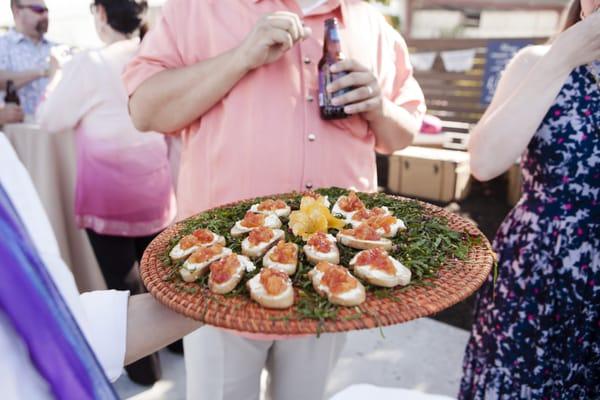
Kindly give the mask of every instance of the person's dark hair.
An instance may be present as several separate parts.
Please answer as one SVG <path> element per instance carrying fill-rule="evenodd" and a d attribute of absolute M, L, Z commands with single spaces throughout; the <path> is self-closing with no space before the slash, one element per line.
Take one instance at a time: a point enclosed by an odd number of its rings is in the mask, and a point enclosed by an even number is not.
<path fill-rule="evenodd" d="M 581 15 L 582 9 L 580 0 L 571 0 L 571 3 L 567 6 L 563 25 L 561 31 L 565 31 L 572 26 L 581 21 Z"/>
<path fill-rule="evenodd" d="M 95 0 L 93 4 L 102 6 L 106 12 L 108 25 L 118 32 L 129 35 L 139 30 L 140 37 L 143 37 L 147 30 L 143 17 L 148 7 L 146 0 Z"/>

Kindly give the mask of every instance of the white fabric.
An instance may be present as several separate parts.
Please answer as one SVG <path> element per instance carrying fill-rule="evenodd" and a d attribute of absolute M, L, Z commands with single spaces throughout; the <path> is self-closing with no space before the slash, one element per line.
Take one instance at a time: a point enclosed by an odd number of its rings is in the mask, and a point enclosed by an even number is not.
<path fill-rule="evenodd" d="M 441 52 L 441 57 L 443 61 L 446 71 L 451 72 L 465 72 L 471 70 L 473 67 L 476 54 L 476 49 L 468 49 L 464 50 L 448 51 Z"/>
<path fill-rule="evenodd" d="M 267 400 L 318 400 L 323 398 L 326 383 L 330 373 L 339 357 L 346 340 L 346 334 L 324 334 L 319 338 L 312 336 L 274 341 L 270 340 L 253 340 L 216 328 L 205 326 L 184 338 L 187 391 L 187 400 L 209 399 L 214 400 L 258 400 L 260 391 L 260 376 L 264 366 L 269 371 L 269 381 L 267 387 Z"/>
<path fill-rule="evenodd" d="M 5 136 L 0 131 L 0 183 L 11 199 L 30 235 L 40 256 L 103 367 L 108 377 L 113 381 L 120 375 L 124 361 L 125 351 L 128 292 L 111 290 L 79 295 L 73 276 L 61 258 L 55 236 L 30 178 Z M 21 339 L 14 331 L 4 315 L 0 313 L 0 352 L 2 359 L 0 370 L 0 388 L 2 388 L 2 399 L 42 399 L 49 398 L 46 385 L 31 363 L 25 346 Z"/>
<path fill-rule="evenodd" d="M 410 59 L 411 63 L 416 70 L 421 71 L 430 71 L 434 64 L 435 60 L 437 56 L 437 52 L 422 52 L 420 53 L 410 53 Z"/>
<path fill-rule="evenodd" d="M 366 384 L 360 384 L 356 385 L 353 385 L 336 394 L 329 400 L 363 400 L 367 399 L 388 400 L 396 400 L 400 399 L 405 400 L 452 400 L 452 398 L 444 396 L 427 394 L 405 389 L 395 388 L 387 388 Z"/>
<path fill-rule="evenodd" d="M 303 7 L 302 6 L 302 11 L 305 16 L 309 15 L 318 8 L 327 2 L 327 0 L 318 0 L 313 3 L 313 4 Z"/>

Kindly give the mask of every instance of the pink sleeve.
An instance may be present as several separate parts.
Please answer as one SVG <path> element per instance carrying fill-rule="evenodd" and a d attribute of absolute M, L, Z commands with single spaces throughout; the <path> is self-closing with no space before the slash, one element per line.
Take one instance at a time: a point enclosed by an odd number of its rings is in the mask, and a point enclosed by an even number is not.
<path fill-rule="evenodd" d="M 181 67 L 184 65 L 183 60 L 178 48 L 178 36 L 177 27 L 182 23 L 178 23 L 180 16 L 178 12 L 182 10 L 181 1 L 175 0 L 169 0 L 162 9 L 162 15 L 157 25 L 152 28 L 145 37 L 136 56 L 132 59 L 126 67 L 123 73 L 123 78 L 128 95 L 132 95 L 141 84 L 155 74 L 164 70 Z"/>
<path fill-rule="evenodd" d="M 387 79 L 384 79 L 383 93 L 396 104 L 404 108 L 421 121 L 426 111 L 425 99 L 421 88 L 413 75 L 413 69 L 410 61 L 408 49 L 404 40 L 399 33 L 386 23 L 382 29 L 384 48 L 383 50 L 393 55 L 386 65 L 381 66 L 383 74 Z"/>

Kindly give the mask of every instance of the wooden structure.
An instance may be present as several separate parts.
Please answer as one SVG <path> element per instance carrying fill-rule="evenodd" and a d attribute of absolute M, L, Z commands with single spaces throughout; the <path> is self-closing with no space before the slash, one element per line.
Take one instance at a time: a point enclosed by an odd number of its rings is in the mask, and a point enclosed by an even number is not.
<path fill-rule="evenodd" d="M 473 124 L 477 123 L 488 105 L 481 105 L 481 96 L 485 67 L 488 39 L 408 39 L 407 43 L 411 53 L 428 52 L 432 51 L 439 53 L 431 71 L 421 71 L 415 70 L 414 75 L 424 91 L 429 113 L 442 119 L 444 131 L 467 134 Z M 462 72 L 447 72 L 439 55 L 443 51 L 462 50 L 465 49 L 476 49 L 476 56 L 472 70 Z M 537 38 L 532 40 L 541 44 L 546 40 Z"/>

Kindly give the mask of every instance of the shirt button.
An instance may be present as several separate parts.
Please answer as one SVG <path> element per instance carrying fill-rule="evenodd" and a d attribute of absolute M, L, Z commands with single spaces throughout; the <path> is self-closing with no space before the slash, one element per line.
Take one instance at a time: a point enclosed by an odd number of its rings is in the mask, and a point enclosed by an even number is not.
<path fill-rule="evenodd" d="M 308 102 L 312 102 L 314 99 L 315 98 L 311 95 L 308 95 L 306 98 L 306 99 Z"/>
<path fill-rule="evenodd" d="M 310 190 L 311 188 L 312 190 L 313 186 L 312 182 L 307 182 L 305 185 L 306 189 Z"/>
<path fill-rule="evenodd" d="M 312 142 L 314 142 L 316 139 L 316 135 L 311 133 L 311 134 L 308 135 L 308 140 Z"/>
<path fill-rule="evenodd" d="M 304 64 L 310 64 L 311 62 L 310 58 L 309 57 L 305 57 L 303 60 Z"/>

